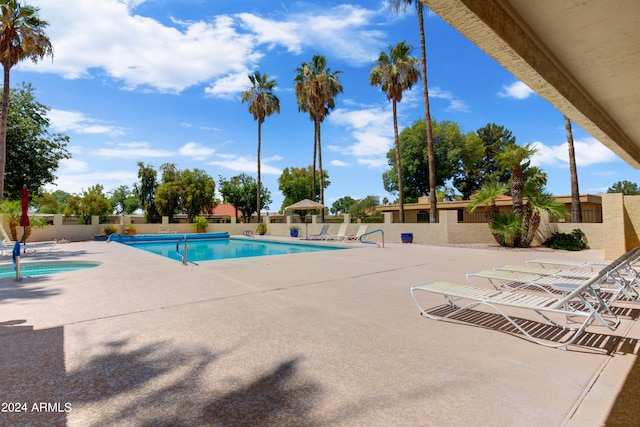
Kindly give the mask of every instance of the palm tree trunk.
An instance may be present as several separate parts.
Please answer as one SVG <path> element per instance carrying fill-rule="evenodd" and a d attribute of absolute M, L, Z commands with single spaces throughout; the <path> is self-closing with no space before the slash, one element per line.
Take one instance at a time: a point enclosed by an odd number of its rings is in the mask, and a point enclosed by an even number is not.
<path fill-rule="evenodd" d="M 569 155 L 569 161 L 571 180 L 571 208 L 572 222 L 577 223 L 582 223 L 581 207 L 578 183 L 577 170 L 575 158 L 574 142 L 572 134 L 571 120 L 566 116 L 564 116 L 567 135 L 567 139 Z"/>
<path fill-rule="evenodd" d="M 258 140 L 257 163 L 257 211 L 258 223 L 262 222 L 261 221 L 261 122 L 262 121 L 258 120 Z"/>
<path fill-rule="evenodd" d="M 317 193 L 316 188 L 316 170 L 317 148 L 318 144 L 317 137 L 317 130 L 318 124 L 317 120 L 314 120 L 314 146 L 313 153 L 312 176 L 312 200 L 316 202 L 316 197 Z"/>
<path fill-rule="evenodd" d="M 324 205 L 324 185 L 322 160 L 321 149 L 321 125 L 322 124 L 318 123 L 317 134 L 318 158 L 319 175 L 320 181 L 319 186 L 320 184 L 320 203 Z M 324 210 L 323 208 L 321 217 L 325 216 L 324 215 Z"/>
<path fill-rule="evenodd" d="M 1 112 L 0 117 L 0 203 L 3 199 L 4 195 L 5 178 L 6 158 L 6 146 L 7 126 L 8 110 L 10 99 L 10 68 L 3 64 L 4 74 L 3 95 Z"/>
<path fill-rule="evenodd" d="M 427 76 L 426 45 L 425 38 L 423 12 L 423 5 L 418 2 L 417 9 L 419 26 L 422 63 L 423 93 L 427 142 L 429 177 L 429 195 L 430 213 L 429 215 L 430 223 L 435 223 L 437 218 L 437 207 L 435 167 L 435 161 L 433 137 L 428 93 Z"/>
<path fill-rule="evenodd" d="M 397 102 L 393 99 L 393 112 L 394 132 L 395 150 L 396 158 L 397 176 L 398 182 L 399 204 L 399 218 L 401 223 L 404 223 L 404 215 L 403 196 L 402 173 L 400 150 L 399 143 L 399 139 L 397 117 Z"/>

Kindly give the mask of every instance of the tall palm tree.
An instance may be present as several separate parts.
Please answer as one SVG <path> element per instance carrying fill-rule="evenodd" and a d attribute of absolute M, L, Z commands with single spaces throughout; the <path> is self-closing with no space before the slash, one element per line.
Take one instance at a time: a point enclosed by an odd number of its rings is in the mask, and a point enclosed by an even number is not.
<path fill-rule="evenodd" d="M 400 222 L 404 222 L 404 217 L 402 175 L 397 117 L 397 103 L 401 101 L 405 90 L 411 89 L 413 85 L 417 82 L 420 76 L 420 72 L 416 67 L 418 60 L 410 55 L 412 47 L 403 41 L 394 46 L 389 45 L 389 52 L 382 51 L 369 75 L 370 84 L 374 86 L 381 86 L 382 91 L 386 94 L 388 100 L 392 101 L 393 109 L 394 137 L 398 180 L 399 202 L 399 210 Z"/>
<path fill-rule="evenodd" d="M 278 84 L 273 80 L 269 80 L 268 74 L 262 75 L 258 70 L 252 75 L 248 75 L 252 87 L 242 93 L 241 97 L 242 103 L 248 102 L 248 109 L 258 123 L 258 138 L 257 161 L 257 204 L 258 222 L 262 221 L 261 220 L 261 127 L 267 117 L 275 113 L 280 114 L 280 108 L 279 99 L 274 93 L 274 89 Z"/>
<path fill-rule="evenodd" d="M 573 223 L 582 223 L 581 207 L 578 182 L 577 171 L 575 156 L 574 142 L 572 132 L 571 121 L 566 115 L 564 116 L 567 135 L 568 150 L 571 181 L 571 218 Z"/>
<path fill-rule="evenodd" d="M 49 24 L 38 17 L 39 8 L 27 5 L 22 5 L 16 0 L 0 0 L 0 61 L 3 67 L 4 75 L 2 106 L 0 117 L 0 201 L 3 199 L 4 191 L 6 156 L 6 144 L 7 122 L 10 93 L 10 71 L 12 67 L 22 60 L 28 58 L 35 62 L 47 56 L 53 56 L 53 46 L 43 30 Z"/>
<path fill-rule="evenodd" d="M 317 157 L 320 177 L 320 203 L 324 204 L 324 176 L 322 164 L 321 145 L 321 124 L 325 118 L 335 107 L 335 99 L 338 94 L 344 92 L 338 76 L 342 71 L 331 71 L 327 66 L 326 56 L 314 54 L 310 63 L 304 63 L 296 70 L 297 74 L 294 79 L 298 110 L 309 113 L 310 118 L 314 123 L 314 145 L 313 164 L 312 193 L 314 200 L 317 194 L 316 187 L 316 159 Z"/>
<path fill-rule="evenodd" d="M 435 162 L 434 145 L 430 109 L 427 80 L 427 70 L 426 47 L 424 26 L 423 5 L 421 1 L 415 0 L 419 27 L 421 58 L 421 66 L 423 85 L 423 98 L 425 114 L 427 144 L 429 177 L 429 185 L 430 223 L 435 223 L 437 215 L 436 180 L 435 167 Z M 406 10 L 407 6 L 412 4 L 414 0 L 391 0 L 391 6 L 397 14 L 401 9 Z"/>

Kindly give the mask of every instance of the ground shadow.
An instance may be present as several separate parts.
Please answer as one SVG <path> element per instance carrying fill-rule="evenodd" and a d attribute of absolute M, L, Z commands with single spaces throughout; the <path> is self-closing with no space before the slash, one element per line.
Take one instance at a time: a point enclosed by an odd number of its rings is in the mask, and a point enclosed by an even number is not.
<path fill-rule="evenodd" d="M 442 305 L 429 309 L 426 313 L 447 318 L 458 322 L 504 332 L 524 339 L 528 339 L 525 335 L 500 314 L 468 309 L 461 310 L 452 315 L 458 309 L 450 305 Z M 619 353 L 629 346 L 624 345 L 628 339 L 619 336 L 585 331 L 569 346 L 592 350 L 601 351 L 609 355 L 615 352 Z M 552 343 L 560 343 L 571 333 L 559 327 L 537 321 L 511 316 L 510 318 L 520 326 L 529 332 L 534 338 Z M 624 313 L 634 319 L 638 317 L 639 309 L 630 310 L 625 308 L 619 309 L 615 307 L 614 312 Z"/>
<path fill-rule="evenodd" d="M 109 341 L 90 349 L 90 356 L 78 366 L 70 368 L 65 364 L 64 327 L 35 330 L 23 320 L 0 322 L 0 402 L 26 403 L 25 411 L 3 414 L 1 425 L 65 426 L 73 414 L 75 423 L 87 426 L 110 426 L 133 425 L 139 426 L 242 425 L 299 425 L 312 426 L 322 424 L 312 417 L 312 407 L 317 400 L 320 385 L 302 377 L 298 368 L 300 358 L 294 357 L 279 363 L 272 370 L 257 374 L 238 384 L 220 380 L 219 373 L 212 380 L 213 364 L 222 355 L 205 348 L 179 348 L 167 342 L 156 342 L 136 346 L 133 338 Z"/>
<path fill-rule="evenodd" d="M 640 425 L 640 406 L 638 403 L 640 400 L 640 358 L 636 357 L 635 361 L 618 395 L 605 423 L 606 427 L 621 427 L 636 426 Z M 633 352 L 637 356 L 640 343 L 637 339 L 626 343 L 627 349 Z"/>
<path fill-rule="evenodd" d="M 20 282 L 18 282 L 13 278 L 6 278 L 0 279 L 0 304 L 9 303 L 17 299 L 37 299 L 46 298 L 60 294 L 60 291 L 56 289 L 45 288 L 44 286 L 34 286 L 34 284 L 47 281 L 46 276 L 28 276 L 26 277 L 22 277 Z"/>

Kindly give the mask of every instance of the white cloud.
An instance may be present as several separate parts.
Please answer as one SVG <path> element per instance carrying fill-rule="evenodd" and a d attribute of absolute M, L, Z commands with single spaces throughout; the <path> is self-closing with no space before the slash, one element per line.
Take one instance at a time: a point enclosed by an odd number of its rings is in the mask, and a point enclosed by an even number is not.
<path fill-rule="evenodd" d="M 525 99 L 532 95 L 536 93 L 527 86 L 527 85 L 520 81 L 518 81 L 508 86 L 503 86 L 503 90 L 497 94 L 502 97 L 520 99 Z"/>
<path fill-rule="evenodd" d="M 233 154 L 217 155 L 221 159 L 208 162 L 207 164 L 222 167 L 237 172 L 242 172 L 252 174 L 257 174 L 257 163 L 256 159 L 246 156 L 241 156 Z M 281 160 L 280 156 L 274 156 L 274 157 L 263 159 L 261 161 L 261 175 L 278 175 L 282 174 L 282 170 L 268 164 L 266 162 Z"/>
<path fill-rule="evenodd" d="M 94 154 L 100 157 L 107 158 L 124 158 L 128 159 L 146 157 L 170 157 L 175 155 L 175 152 L 163 149 L 155 149 L 151 148 L 151 144 L 147 142 L 136 142 L 132 143 L 123 143 L 113 144 L 115 148 L 101 148 L 94 151 Z"/>
<path fill-rule="evenodd" d="M 178 151 L 180 155 L 188 157 L 205 158 L 211 155 L 215 152 L 215 149 L 207 147 L 195 142 L 189 142 L 181 147 L 180 147 Z"/>
<path fill-rule="evenodd" d="M 458 99 L 450 92 L 442 89 L 438 87 L 434 87 L 429 89 L 429 98 L 437 99 L 441 99 L 449 101 L 449 106 L 445 110 L 445 112 L 465 112 L 465 113 L 469 111 L 468 107 L 464 101 Z"/>
<path fill-rule="evenodd" d="M 298 55 L 305 48 L 312 48 L 334 58 L 338 58 L 356 65 L 367 65 L 377 54 L 377 49 L 386 44 L 386 34 L 373 29 L 375 17 L 382 12 L 349 5 L 341 5 L 328 9 L 320 9 L 306 5 L 297 12 L 285 15 L 280 19 L 265 18 L 249 13 L 230 15 L 218 15 L 210 19 L 185 22 L 174 19 L 167 23 L 136 14 L 134 8 L 144 0 L 67 0 L 60 2 L 45 0 L 32 0 L 30 4 L 40 8 L 40 14 L 48 21 L 47 34 L 55 47 L 55 61 L 46 59 L 36 64 L 24 60 L 18 67 L 32 71 L 56 73 L 69 79 L 90 78 L 106 75 L 121 82 L 124 89 L 144 89 L 164 92 L 179 93 L 189 87 L 204 83 L 209 85 L 207 91 L 211 95 L 229 98 L 246 86 L 246 76 L 249 70 L 255 69 L 264 55 L 263 49 L 283 48 Z"/>
<path fill-rule="evenodd" d="M 333 166 L 339 167 L 343 167 L 350 166 L 350 164 L 346 162 L 339 160 L 331 160 L 329 163 Z"/>
<path fill-rule="evenodd" d="M 124 129 L 116 126 L 107 125 L 102 121 L 88 117 L 82 113 L 74 111 L 68 111 L 56 109 L 52 109 L 47 113 L 52 129 L 61 132 L 67 132 L 72 131 L 81 134 L 98 134 L 121 135 L 125 133 Z"/>
<path fill-rule="evenodd" d="M 616 154 L 592 137 L 587 137 L 582 141 L 574 140 L 574 147 L 577 166 L 588 166 L 596 164 L 614 162 L 617 158 Z M 565 142 L 559 145 L 549 146 L 541 142 L 535 142 L 531 145 L 537 149 L 537 153 L 532 158 L 532 165 L 540 166 L 545 165 L 549 166 L 568 165 L 568 144 Z"/>
<path fill-rule="evenodd" d="M 137 171 L 124 171 L 120 170 L 108 171 L 96 171 L 89 173 L 73 173 L 70 171 L 62 171 L 61 168 L 60 173 L 56 173 L 56 185 L 49 184 L 44 188 L 50 192 L 58 190 L 62 190 L 72 194 L 80 194 L 96 184 L 101 184 L 104 188 L 105 193 L 113 190 L 122 185 L 131 187 L 131 183 L 137 181 Z"/>

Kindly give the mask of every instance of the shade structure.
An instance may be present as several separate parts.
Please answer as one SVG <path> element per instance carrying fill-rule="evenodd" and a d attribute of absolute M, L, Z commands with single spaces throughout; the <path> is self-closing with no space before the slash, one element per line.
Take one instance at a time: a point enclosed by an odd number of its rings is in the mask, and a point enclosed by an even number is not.
<path fill-rule="evenodd" d="M 309 199 L 304 199 L 293 204 L 286 207 L 285 210 L 308 210 L 323 209 L 327 207 L 320 203 L 313 201 Z"/>
<path fill-rule="evenodd" d="M 327 207 L 320 203 L 313 201 L 309 199 L 304 199 L 284 208 L 287 210 L 312 210 L 323 209 Z M 305 217 L 305 239 L 308 238 L 307 222 Z"/>

